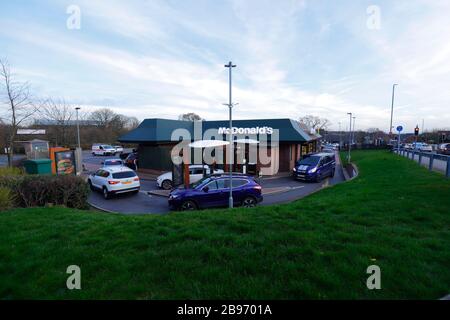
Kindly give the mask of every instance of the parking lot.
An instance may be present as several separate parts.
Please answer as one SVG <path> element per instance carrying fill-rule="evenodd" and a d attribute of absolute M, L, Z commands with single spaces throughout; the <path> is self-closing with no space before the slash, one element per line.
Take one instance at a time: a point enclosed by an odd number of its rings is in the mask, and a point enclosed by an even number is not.
<path fill-rule="evenodd" d="M 141 191 L 137 194 L 124 194 L 116 196 L 109 200 L 105 200 L 100 192 L 91 192 L 89 199 L 90 204 L 100 210 L 128 214 L 143 214 L 154 213 L 159 214 L 169 212 L 168 204 L 166 196 L 152 194 L 153 191 L 160 190 L 156 185 L 156 180 L 151 178 L 141 178 Z M 287 174 L 281 174 L 277 176 L 267 177 L 262 178 L 259 182 L 263 189 L 262 190 L 264 201 L 259 205 L 268 205 L 289 202 L 303 197 L 326 186 L 342 182 L 344 179 L 341 166 L 337 163 L 335 176 L 332 178 L 328 178 L 318 183 L 297 181 Z M 101 166 L 101 162 L 110 157 L 96 156 L 92 156 L 89 151 L 84 151 L 83 154 L 85 167 L 90 171 L 94 171 Z"/>

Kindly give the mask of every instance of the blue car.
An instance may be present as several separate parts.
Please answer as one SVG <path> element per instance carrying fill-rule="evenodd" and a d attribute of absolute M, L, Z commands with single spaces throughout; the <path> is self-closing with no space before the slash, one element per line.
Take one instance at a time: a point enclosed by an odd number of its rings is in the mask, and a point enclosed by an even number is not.
<path fill-rule="evenodd" d="M 205 178 L 192 185 L 190 189 L 175 189 L 170 193 L 168 202 L 171 210 L 192 210 L 216 207 L 223 207 L 228 205 L 229 197 L 229 176 L 225 174 L 221 175 L 213 175 Z M 263 200 L 261 192 L 261 186 L 255 181 L 253 177 L 245 175 L 232 175 L 232 192 L 234 205 L 241 205 L 245 207 L 253 207 Z"/>
<path fill-rule="evenodd" d="M 296 179 L 308 181 L 313 181 L 317 182 L 327 177 L 333 177 L 335 172 L 336 163 L 335 159 L 335 155 L 332 153 L 317 153 L 305 157 L 301 160 L 296 162 L 295 168 L 294 166 L 293 171 L 293 177 Z"/>

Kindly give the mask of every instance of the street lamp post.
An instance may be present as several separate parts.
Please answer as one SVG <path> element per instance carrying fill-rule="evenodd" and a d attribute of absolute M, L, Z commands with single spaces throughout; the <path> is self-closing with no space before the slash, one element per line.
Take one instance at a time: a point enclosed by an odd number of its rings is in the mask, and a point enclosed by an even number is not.
<path fill-rule="evenodd" d="M 229 143 L 230 141 L 229 148 L 230 146 L 229 153 L 229 208 L 233 208 L 232 184 L 232 173 L 233 151 L 233 143 L 232 120 L 232 109 L 233 105 L 232 100 L 232 68 L 236 67 L 236 65 L 233 65 L 231 61 L 226 65 L 223 65 L 227 68 L 229 68 L 229 101 L 228 105 L 229 109 Z"/>
<path fill-rule="evenodd" d="M 390 137 L 392 134 L 392 130 L 393 126 L 392 127 L 393 117 L 393 111 L 394 103 L 395 91 L 395 87 L 399 84 L 393 84 L 392 90 L 392 94 L 391 109 L 391 113 L 390 124 L 389 133 Z"/>
<path fill-rule="evenodd" d="M 76 107 L 75 110 L 76 110 L 76 114 L 77 130 L 77 138 L 78 148 L 81 148 L 80 142 L 80 138 L 79 123 L 78 111 L 80 110 L 80 107 Z"/>
<path fill-rule="evenodd" d="M 348 162 L 352 161 L 351 160 L 351 144 L 352 128 L 352 113 L 347 113 L 349 116 L 350 121 L 349 126 L 349 138 L 348 155 Z"/>
<path fill-rule="evenodd" d="M 342 145 L 341 132 L 341 122 L 338 122 L 339 126 L 339 149 L 340 149 Z"/>
<path fill-rule="evenodd" d="M 356 116 L 351 117 L 353 118 L 352 133 L 352 143 L 355 143 L 355 122 Z"/>

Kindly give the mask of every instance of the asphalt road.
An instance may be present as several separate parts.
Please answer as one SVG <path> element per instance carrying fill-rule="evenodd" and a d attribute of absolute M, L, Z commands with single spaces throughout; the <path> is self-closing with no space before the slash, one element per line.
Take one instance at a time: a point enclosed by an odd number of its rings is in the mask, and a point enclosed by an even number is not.
<path fill-rule="evenodd" d="M 129 194 L 119 195 L 108 200 L 105 200 L 100 192 L 91 192 L 89 196 L 89 202 L 94 205 L 104 210 L 126 214 L 146 214 L 151 213 L 160 214 L 169 212 L 166 197 L 150 195 L 146 192 L 158 189 L 155 180 L 145 180 L 141 179 L 141 192 L 135 195 Z M 296 181 L 289 177 L 275 177 L 263 178 L 260 182 L 264 190 L 269 190 L 278 189 L 278 192 L 274 193 L 264 194 L 264 201 L 259 205 L 269 205 L 290 202 L 303 197 L 329 184 L 335 184 L 344 181 L 341 165 L 337 165 L 336 172 L 334 178 L 329 178 L 317 183 Z M 88 149 L 83 152 L 83 164 L 88 172 L 94 171 L 101 166 L 103 161 L 112 156 L 93 156 Z M 6 166 L 7 160 L 6 155 L 0 155 L 0 166 Z M 124 149 L 124 152 L 130 152 L 131 150 Z"/>
<path fill-rule="evenodd" d="M 103 161 L 106 159 L 115 158 L 119 158 L 119 155 L 113 156 L 93 156 L 90 150 L 83 150 L 82 154 L 83 158 L 83 163 L 88 171 L 94 171 L 101 166 Z M 124 149 L 124 153 L 128 153 L 132 151 L 132 149 Z"/>
<path fill-rule="evenodd" d="M 123 194 L 108 200 L 105 200 L 100 192 L 91 192 L 89 198 L 89 202 L 95 206 L 104 210 L 126 214 L 143 214 L 154 213 L 159 214 L 169 212 L 167 198 L 162 196 L 150 195 L 146 192 L 158 189 L 155 180 L 141 180 L 141 190 L 137 195 L 127 194 Z M 336 184 L 344 181 L 342 168 L 339 164 L 336 168 L 336 172 L 334 178 L 328 178 L 318 183 L 296 181 L 289 176 L 264 178 L 259 182 L 263 188 L 264 200 L 260 205 L 270 205 L 290 202 L 301 198 L 328 185 Z M 276 193 L 265 193 L 265 190 L 276 190 Z"/>

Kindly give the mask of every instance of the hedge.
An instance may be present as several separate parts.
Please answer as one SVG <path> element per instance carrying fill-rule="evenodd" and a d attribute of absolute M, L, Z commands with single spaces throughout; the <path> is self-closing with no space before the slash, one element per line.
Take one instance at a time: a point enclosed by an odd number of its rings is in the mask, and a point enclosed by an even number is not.
<path fill-rule="evenodd" d="M 85 181 L 80 177 L 68 175 L 61 176 L 39 175 L 7 175 L 0 178 L 0 187 L 6 188 L 11 191 L 15 207 L 30 207 L 56 205 L 63 205 L 71 208 L 84 209 L 88 208 L 87 197 L 88 199 L 89 189 Z"/>

